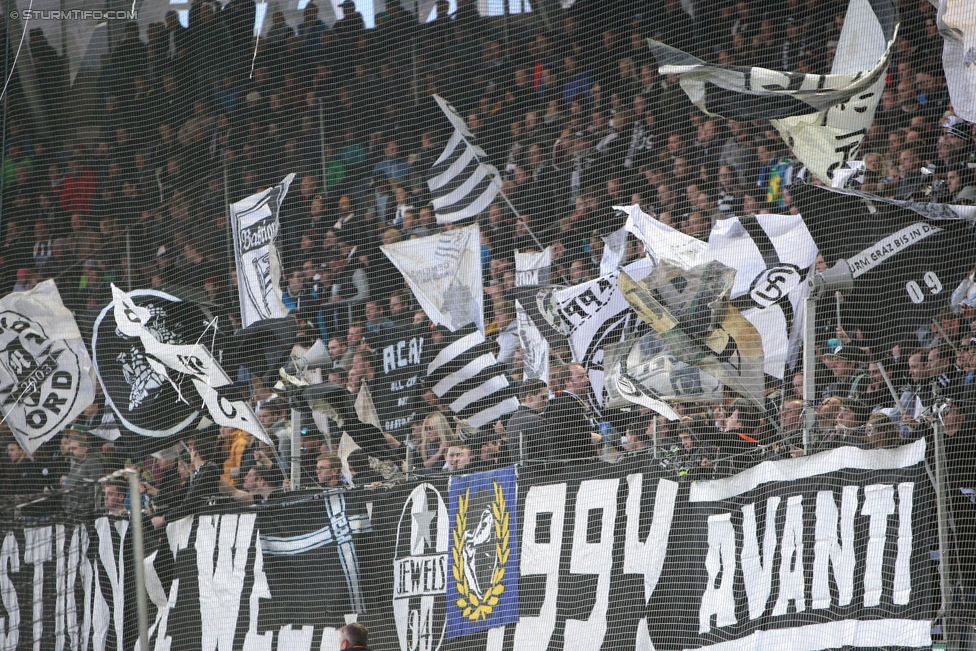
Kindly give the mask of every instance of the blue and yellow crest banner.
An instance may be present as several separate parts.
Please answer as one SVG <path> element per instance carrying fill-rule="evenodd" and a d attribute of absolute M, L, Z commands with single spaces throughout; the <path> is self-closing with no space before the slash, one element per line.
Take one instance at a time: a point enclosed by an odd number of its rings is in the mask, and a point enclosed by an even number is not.
<path fill-rule="evenodd" d="M 451 479 L 449 494 L 450 550 L 447 583 L 447 638 L 453 638 L 480 632 L 517 621 L 519 613 L 518 578 L 517 487 L 515 466 Z"/>

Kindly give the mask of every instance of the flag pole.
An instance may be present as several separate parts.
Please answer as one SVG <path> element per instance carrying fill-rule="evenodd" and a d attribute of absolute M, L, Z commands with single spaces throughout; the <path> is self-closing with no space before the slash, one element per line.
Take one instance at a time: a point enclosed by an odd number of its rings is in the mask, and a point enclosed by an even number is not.
<path fill-rule="evenodd" d="M 233 227 L 232 210 L 229 192 L 228 173 L 227 161 L 226 157 L 228 151 L 224 148 L 222 158 L 223 189 L 228 230 L 231 236 L 230 242 L 230 246 L 234 248 L 234 242 L 236 242 L 236 234 Z M 236 263 L 236 252 L 232 250 L 228 252 L 234 258 Z"/>
<path fill-rule="evenodd" d="M 520 214 L 507 196 L 500 181 L 499 182 L 499 193 L 509 208 L 516 217 L 517 221 L 521 222 L 532 239 L 539 248 L 540 251 L 544 251 L 545 249 L 528 224 Z M 568 285 L 572 284 L 556 266 L 559 277 Z M 475 157 L 481 164 L 481 161 L 475 152 Z M 470 147 L 470 142 L 465 141 Z"/>
<path fill-rule="evenodd" d="M 816 427 L 815 372 L 816 367 L 815 340 L 816 298 L 811 294 L 805 299 L 803 339 L 804 343 L 803 360 L 803 395 L 804 409 L 803 448 L 805 453 L 809 453 L 812 433 Z"/>
<path fill-rule="evenodd" d="M 545 248 L 516 208 L 507 196 L 504 190 L 500 175 L 493 176 L 493 181 L 497 182 L 498 186 L 499 192 L 506 204 L 516 217 L 517 221 L 521 222 L 537 246 L 542 250 Z M 452 124 L 466 146 L 473 152 L 474 158 L 480 165 L 486 165 L 478 153 L 480 148 L 472 144 L 468 139 L 465 134 L 466 129 L 460 129 L 457 124 L 452 121 Z M 450 108 L 456 118 L 460 120 L 460 117 L 454 108 L 444 100 L 435 95 L 435 99 L 440 99 L 442 103 L 441 108 L 451 122 L 451 117 L 444 105 L 445 104 Z M 561 274 L 559 276 L 566 280 Z"/>
<path fill-rule="evenodd" d="M 826 291 L 833 290 L 839 293 L 851 290 L 855 286 L 849 263 L 846 259 L 840 259 L 831 267 L 814 275 L 808 282 L 809 292 L 804 304 L 804 338 L 803 371 L 804 375 L 803 394 L 805 416 L 803 433 L 804 451 L 809 453 L 810 435 L 815 425 L 816 389 L 815 379 L 816 359 L 815 347 L 816 323 L 816 301 Z M 835 300 L 839 297 L 835 294 Z"/>
<path fill-rule="evenodd" d="M 301 443 L 302 415 L 300 410 L 293 408 L 291 410 L 291 437 L 290 468 L 291 490 L 298 490 L 301 486 Z"/>
<path fill-rule="evenodd" d="M 944 619 L 950 604 L 948 580 L 951 575 L 950 563 L 953 555 L 949 551 L 947 505 L 943 489 L 945 473 L 944 466 L 944 434 L 942 418 L 942 411 L 933 415 L 932 424 L 934 447 L 937 518 L 937 533 L 939 542 L 940 554 L 939 569 L 941 606 L 940 611 Z"/>
<path fill-rule="evenodd" d="M 141 651 L 148 651 L 148 617 L 147 598 L 144 563 L 145 559 L 144 540 L 144 535 L 142 523 L 142 507 L 140 485 L 140 476 L 138 470 L 127 470 L 130 495 L 130 516 L 133 535 L 133 564 L 135 579 L 138 632 Z"/>
<path fill-rule="evenodd" d="M 325 141 L 325 134 L 322 103 L 321 97 L 319 97 L 317 102 L 318 108 L 320 144 L 322 172 L 322 189 L 323 195 L 328 196 L 328 187 L 327 183 L 328 179 L 326 154 Z"/>

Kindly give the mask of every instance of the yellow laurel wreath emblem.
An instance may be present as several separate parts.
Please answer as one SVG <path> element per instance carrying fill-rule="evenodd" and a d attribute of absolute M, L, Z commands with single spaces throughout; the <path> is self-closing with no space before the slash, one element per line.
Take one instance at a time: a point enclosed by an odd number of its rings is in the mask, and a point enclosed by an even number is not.
<path fill-rule="evenodd" d="M 491 506 L 496 539 L 496 553 L 497 565 L 494 571 L 491 584 L 481 599 L 470 589 L 464 566 L 463 559 L 464 533 L 467 528 L 467 514 L 470 497 L 470 488 L 463 496 L 459 495 L 452 549 L 453 562 L 452 571 L 460 597 L 455 603 L 462 612 L 463 616 L 474 622 L 487 619 L 498 604 L 505 589 L 503 582 L 510 553 L 510 514 L 506 509 L 503 489 L 498 482 L 493 481 L 495 499 Z"/>

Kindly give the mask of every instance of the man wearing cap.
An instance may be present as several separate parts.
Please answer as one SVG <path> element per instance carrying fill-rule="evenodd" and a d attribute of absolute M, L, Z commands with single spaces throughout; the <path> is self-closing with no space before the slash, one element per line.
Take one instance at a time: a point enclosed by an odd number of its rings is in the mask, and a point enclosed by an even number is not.
<path fill-rule="evenodd" d="M 342 11 L 342 16 L 333 26 L 334 33 L 338 39 L 346 44 L 352 45 L 358 41 L 359 37 L 365 34 L 365 29 L 364 18 L 357 10 L 356 6 L 352 0 L 345 0 L 337 6 Z"/>
<path fill-rule="evenodd" d="M 860 398 L 867 389 L 871 379 L 865 369 L 867 364 L 867 358 L 862 349 L 851 345 L 843 345 L 828 353 L 824 357 L 831 359 L 831 370 L 837 380 L 827 387 L 824 396 L 826 398 L 837 395 L 846 398 Z"/>
<path fill-rule="evenodd" d="M 970 125 L 955 115 L 949 114 L 943 120 L 941 126 L 941 132 L 937 141 L 936 149 L 937 157 L 937 174 L 944 179 L 945 173 L 951 169 L 965 168 L 972 152 L 972 140 L 969 131 Z"/>

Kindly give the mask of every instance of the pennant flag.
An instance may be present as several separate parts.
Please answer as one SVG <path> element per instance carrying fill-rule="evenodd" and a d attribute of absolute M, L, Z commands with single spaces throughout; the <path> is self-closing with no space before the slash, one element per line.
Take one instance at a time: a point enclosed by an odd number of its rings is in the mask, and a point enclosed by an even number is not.
<path fill-rule="evenodd" d="M 378 429 L 382 429 L 379 417 L 372 399 L 368 384 L 368 382 L 363 382 L 360 386 L 354 405 L 355 412 L 360 421 L 373 426 Z"/>
<path fill-rule="evenodd" d="M 717 221 L 711 232 L 705 257 L 706 261 L 717 261 L 737 271 L 731 293 L 732 303 L 757 330 L 762 338 L 765 373 L 782 379 L 786 367 L 796 353 L 802 332 L 804 302 L 808 294 L 808 280 L 816 261 L 817 247 L 801 217 L 797 215 L 758 215 Z"/>
<path fill-rule="evenodd" d="M 513 465 L 498 470 L 450 478 L 448 520 L 450 524 L 451 552 L 448 556 L 451 570 L 447 572 L 447 606 L 446 637 L 452 639 L 519 622 L 519 560 L 516 471 Z"/>
<path fill-rule="evenodd" d="M 542 314 L 539 296 L 545 294 L 541 301 L 551 298 L 552 290 L 538 287 L 550 282 L 551 248 L 547 247 L 543 252 L 515 252 L 515 280 L 517 288 L 532 288 L 516 293 L 515 304 L 519 338 L 523 355 L 523 379 L 539 379 L 549 384 L 549 371 L 550 341 L 565 344 L 565 337 L 551 326 Z M 548 336 L 542 329 L 548 332 Z"/>
<path fill-rule="evenodd" d="M 970 123 L 976 122 L 976 53 L 976 16 L 970 3 L 961 0 L 929 0 L 938 8 L 937 17 L 937 27 L 944 40 L 943 47 L 943 65 L 949 93 L 955 114 Z"/>
<path fill-rule="evenodd" d="M 676 266 L 687 269 L 702 263 L 706 244 L 700 240 L 662 223 L 653 217 L 643 212 L 640 206 L 635 204 L 630 206 L 614 206 L 613 208 L 627 214 L 627 221 L 624 227 L 627 231 L 633 234 L 644 244 L 647 255 L 656 265 L 660 260 L 665 260 Z"/>
<path fill-rule="evenodd" d="M 541 285 L 547 285 L 550 281 L 551 253 L 551 246 L 540 252 L 526 252 L 516 251 L 515 256 L 515 278 L 516 286 Z"/>
<path fill-rule="evenodd" d="M 604 350 L 607 345 L 621 341 L 636 322 L 635 316 L 618 285 L 621 269 L 606 276 L 574 286 L 553 292 L 553 300 L 557 313 L 568 329 L 568 342 L 574 361 L 582 364 L 586 369 L 595 397 L 603 405 L 604 371 Z M 622 269 L 633 278 L 642 278 L 651 272 L 653 264 L 648 260 L 644 259 L 633 262 Z"/>
<path fill-rule="evenodd" d="M 672 419 L 673 409 L 662 410 L 647 400 L 675 402 L 697 402 L 722 400 L 724 387 L 718 379 L 697 367 L 689 365 L 677 359 L 670 353 L 658 333 L 650 333 L 636 340 L 625 341 L 607 351 L 607 407 L 621 407 L 631 403 L 643 404 Z"/>
<path fill-rule="evenodd" d="M 380 247 L 383 252 L 401 272 L 424 311 L 433 322 L 446 327 L 453 332 L 474 322 L 480 332 L 484 333 L 483 296 L 481 272 L 480 230 L 474 225 L 426 237 L 418 238 Z"/>
<path fill-rule="evenodd" d="M 971 271 L 975 260 L 971 224 L 958 220 L 928 221 L 911 208 L 882 201 L 869 201 L 858 193 L 840 192 L 815 186 L 798 186 L 793 193 L 793 203 L 799 210 L 828 267 L 832 267 L 840 260 L 846 260 L 854 282 L 853 290 L 844 294 L 845 302 L 858 316 L 858 321 L 847 325 L 860 327 L 864 339 L 857 342 L 880 353 L 904 338 L 914 338 L 918 328 L 928 328 L 935 316 L 949 304 L 949 296 L 959 281 Z"/>
<path fill-rule="evenodd" d="M 764 395 L 763 354 L 761 339 L 757 331 L 729 302 L 735 271 L 715 261 L 685 271 L 665 262 L 654 269 L 642 283 L 625 272 L 620 274 L 619 285 L 626 299 L 643 320 L 660 333 L 671 354 L 679 361 L 698 367 L 719 379 L 723 384 L 759 405 L 763 405 Z"/>
<path fill-rule="evenodd" d="M 275 243 L 280 228 L 279 215 L 280 209 L 295 174 L 289 174 L 280 184 L 231 205 L 231 225 L 234 238 L 235 256 L 242 321 L 242 326 L 246 328 L 259 321 L 286 317 L 289 313 L 282 301 L 282 294 L 280 286 L 281 264 Z"/>
<path fill-rule="evenodd" d="M 206 330 L 198 341 L 189 344 L 173 342 L 156 330 L 157 317 L 150 308 L 139 305 L 113 284 L 113 311 L 117 328 L 122 335 L 139 341 L 147 359 L 155 361 L 154 367 L 176 385 L 183 399 L 196 403 L 179 388 L 184 377 L 189 379 L 214 422 L 221 426 L 232 427 L 249 433 L 268 445 L 274 445 L 247 401 L 230 395 L 227 390 L 233 383 L 205 345 Z M 173 371 L 176 377 L 170 376 L 169 371 Z"/>
<path fill-rule="evenodd" d="M 488 208 L 502 189 L 499 171 L 492 165 L 481 161 L 487 155 L 474 141 L 474 136 L 454 107 L 438 95 L 432 96 L 455 129 L 440 157 L 436 160 L 429 173 L 428 185 L 431 194 L 437 222 L 442 224 L 476 216 Z"/>
<path fill-rule="evenodd" d="M 515 411 L 519 405 L 515 387 L 505 372 L 504 365 L 498 364 L 491 345 L 485 339 L 484 335 L 473 327 L 467 327 L 448 339 L 428 365 L 427 374 L 427 384 L 438 398 L 444 400 L 455 414 L 473 427 L 479 428 Z"/>
<path fill-rule="evenodd" d="M 770 119 L 799 158 L 820 179 L 827 181 L 834 171 L 855 157 L 880 99 L 886 70 L 893 53 L 898 31 L 897 0 L 851 0 L 830 75 L 775 71 L 764 68 L 709 64 L 684 52 L 649 39 L 649 45 L 660 66 L 661 75 L 678 74 L 681 86 L 694 104 L 707 113 L 742 120 Z"/>
<path fill-rule="evenodd" d="M 606 275 L 615 271 L 620 267 L 626 255 L 626 247 L 628 230 L 621 228 L 601 238 L 604 243 L 604 247 L 600 265 L 600 276 Z"/>
<path fill-rule="evenodd" d="M 515 300 L 515 306 L 519 340 L 523 354 L 523 376 L 525 380 L 532 379 L 539 379 L 548 384 L 549 380 L 549 360 L 550 350 L 549 343 L 543 335 L 519 300 Z"/>
<path fill-rule="evenodd" d="M 72 313 L 64 306 L 54 280 L 46 280 L 28 292 L 16 292 L 0 298 L 0 410 L 21 448 L 30 456 L 44 443 L 61 432 L 95 399 L 95 381 L 92 363 Z"/>

